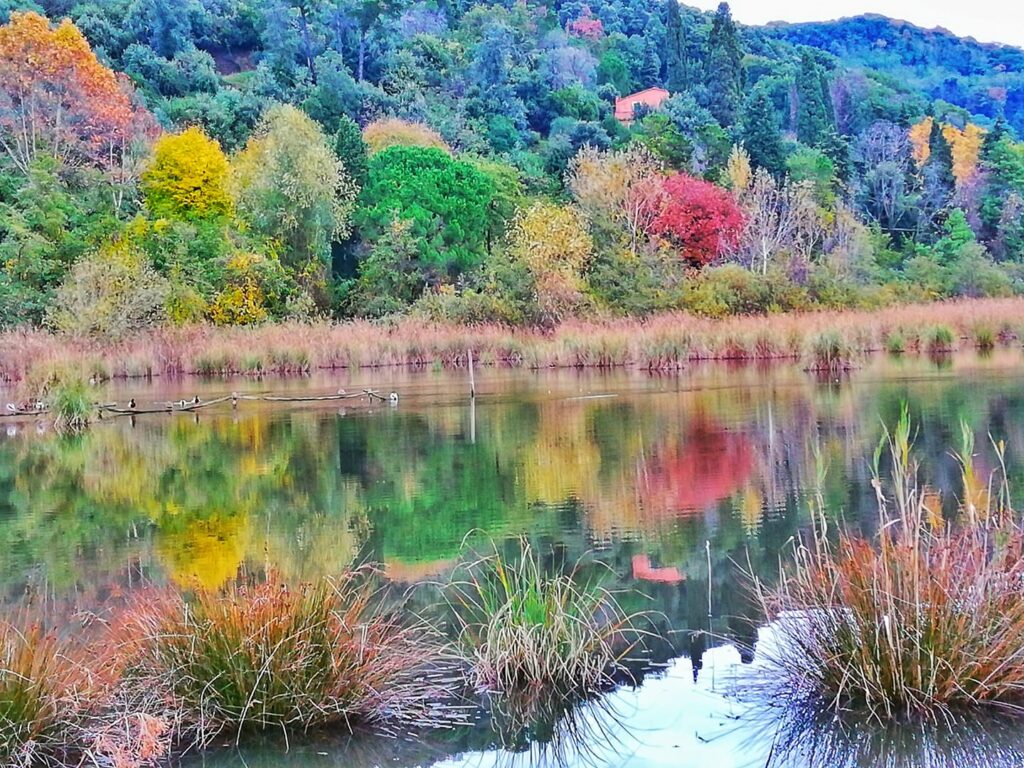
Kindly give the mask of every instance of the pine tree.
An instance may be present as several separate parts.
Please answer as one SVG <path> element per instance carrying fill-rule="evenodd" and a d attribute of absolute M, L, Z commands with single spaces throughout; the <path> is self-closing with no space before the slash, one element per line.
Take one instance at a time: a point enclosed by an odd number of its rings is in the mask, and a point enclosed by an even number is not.
<path fill-rule="evenodd" d="M 782 144 L 779 117 L 768 93 L 764 88 L 756 88 L 752 94 L 745 107 L 742 123 L 742 138 L 744 147 L 755 168 L 763 168 L 775 176 L 781 175 L 785 167 L 784 150 Z"/>
<path fill-rule="evenodd" d="M 718 6 L 709 37 L 707 57 L 705 62 L 706 82 L 708 90 L 708 109 L 722 127 L 734 124 L 742 100 L 743 84 L 742 49 L 735 24 L 728 4 L 723 2 Z"/>
<path fill-rule="evenodd" d="M 820 147 L 828 135 L 836 130 L 827 74 L 811 52 L 806 50 L 802 53 L 800 67 L 796 81 L 797 111 L 797 133 L 800 141 L 812 147 Z"/>

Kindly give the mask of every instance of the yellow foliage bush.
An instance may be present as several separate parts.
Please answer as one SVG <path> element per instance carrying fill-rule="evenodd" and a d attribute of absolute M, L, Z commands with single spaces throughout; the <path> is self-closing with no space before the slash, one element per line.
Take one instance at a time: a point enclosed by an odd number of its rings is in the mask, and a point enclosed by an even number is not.
<path fill-rule="evenodd" d="M 198 128 L 193 127 L 177 134 L 168 134 L 159 139 L 154 146 L 152 159 L 142 175 L 141 182 L 147 206 L 154 215 L 169 218 L 189 219 L 214 217 L 231 214 L 233 202 L 229 187 L 229 163 L 218 142 L 208 137 Z"/>
<path fill-rule="evenodd" d="M 237 254 L 232 257 L 227 266 L 232 276 L 229 283 L 214 298 L 209 308 L 209 318 L 218 325 L 250 325 L 267 320 L 268 314 L 265 304 L 265 297 L 257 276 L 255 267 L 260 257 L 250 254 Z"/>

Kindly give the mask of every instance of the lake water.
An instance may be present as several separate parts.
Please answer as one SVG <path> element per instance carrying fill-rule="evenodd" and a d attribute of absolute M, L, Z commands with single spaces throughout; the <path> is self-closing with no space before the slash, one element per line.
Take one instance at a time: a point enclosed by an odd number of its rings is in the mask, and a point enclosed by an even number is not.
<path fill-rule="evenodd" d="M 608 566 L 625 608 L 656 613 L 664 638 L 651 644 L 639 670 L 643 682 L 540 722 L 509 722 L 497 711 L 481 711 L 473 728 L 389 738 L 366 735 L 321 737 L 299 744 L 266 743 L 192 758 L 194 765 L 229 767 L 589 765 L 659 768 L 663 766 L 1020 766 L 1024 761 L 1022 729 L 991 722 L 926 734 L 912 729 L 886 733 L 864 726 L 782 728 L 770 707 L 733 694 L 736 680 L 758 662 L 737 650 L 759 640 L 759 617 L 742 586 L 741 567 L 771 575 L 795 537 L 810 530 L 809 499 L 819 486 L 831 516 L 870 534 L 876 522 L 869 460 L 885 423 L 894 424 L 905 401 L 911 410 L 923 478 L 952 511 L 960 485 L 956 450 L 964 421 L 977 435 L 976 467 L 987 475 L 997 464 L 987 435 L 1006 441 L 1009 479 L 1017 500 L 1024 497 L 1024 354 L 1007 348 L 987 356 L 874 358 L 844 379 L 821 379 L 793 365 L 753 366 L 695 365 L 673 376 L 623 371 L 478 371 L 475 403 L 464 373 L 383 369 L 290 379 L 118 382 L 97 389 L 97 399 L 147 404 L 197 396 L 207 400 L 233 391 L 314 394 L 372 389 L 401 396 L 397 405 L 367 401 L 279 404 L 245 401 L 188 414 L 158 414 L 102 421 L 80 437 L 56 437 L 44 422 L 4 420 L 0 427 L 0 598 L 8 609 L 30 600 L 59 618 L 107 610 L 140 584 L 150 582 L 217 587 L 243 573 L 271 571 L 293 582 L 338 573 L 355 560 L 377 563 L 400 588 L 442 579 L 466 556 L 465 539 L 505 542 L 524 535 L 554 559 L 592 558 Z"/>

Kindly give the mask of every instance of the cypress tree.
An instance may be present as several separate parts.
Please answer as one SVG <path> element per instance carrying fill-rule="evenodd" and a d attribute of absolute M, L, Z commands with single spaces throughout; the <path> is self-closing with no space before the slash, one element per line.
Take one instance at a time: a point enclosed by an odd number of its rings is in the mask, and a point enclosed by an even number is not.
<path fill-rule="evenodd" d="M 697 33 L 693 26 L 693 19 L 688 15 L 684 20 L 678 0 L 667 0 L 665 57 L 666 88 L 673 93 L 685 92 L 697 85 L 701 77 L 701 65 L 702 47 L 697 39 Z"/>
<path fill-rule="evenodd" d="M 677 0 L 667 0 L 665 57 L 666 73 L 666 86 L 668 90 L 674 93 L 685 89 L 684 46 L 682 20 Z"/>
<path fill-rule="evenodd" d="M 368 151 L 358 124 L 351 118 L 347 116 L 342 116 L 339 121 L 334 143 L 335 154 L 342 162 L 349 175 L 358 185 L 361 190 L 365 185 L 368 173 Z"/>
<path fill-rule="evenodd" d="M 724 2 L 718 6 L 709 36 L 707 58 L 705 63 L 706 83 L 708 90 L 708 110 L 723 127 L 735 124 L 739 107 L 742 102 L 743 80 L 743 70 L 742 65 L 743 53 L 734 21 L 728 4 Z"/>
<path fill-rule="evenodd" d="M 646 88 L 658 85 L 660 83 L 661 61 L 654 44 L 649 37 L 644 49 L 640 78 L 642 87 Z"/>
<path fill-rule="evenodd" d="M 762 88 L 756 88 L 748 100 L 744 112 L 741 129 L 743 145 L 747 152 L 754 167 L 765 169 L 774 175 L 780 176 L 785 168 L 785 161 L 779 117 L 768 93 Z"/>
<path fill-rule="evenodd" d="M 926 165 L 930 170 L 931 180 L 940 186 L 947 196 L 952 194 L 955 182 L 953 171 L 953 161 L 951 147 L 942 130 L 942 126 L 939 120 L 935 119 L 932 124 L 931 132 L 929 136 L 929 157 Z"/>
<path fill-rule="evenodd" d="M 802 54 L 800 67 L 796 81 L 797 109 L 797 133 L 800 141 L 812 147 L 820 147 L 825 139 L 835 128 L 828 78 L 823 68 L 810 51 L 805 50 Z"/>

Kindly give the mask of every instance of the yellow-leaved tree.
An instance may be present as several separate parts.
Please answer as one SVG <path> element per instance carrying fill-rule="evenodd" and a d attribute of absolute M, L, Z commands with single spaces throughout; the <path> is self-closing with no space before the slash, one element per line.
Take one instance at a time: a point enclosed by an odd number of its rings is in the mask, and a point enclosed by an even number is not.
<path fill-rule="evenodd" d="M 215 218 L 230 215 L 233 208 L 233 201 L 229 186 L 229 163 L 218 141 L 206 136 L 200 128 L 192 127 L 180 133 L 163 135 L 154 145 L 152 158 L 142 175 L 141 181 L 147 207 L 155 217 L 189 220 Z"/>
<path fill-rule="evenodd" d="M 908 133 L 911 144 L 913 158 L 918 168 L 923 167 L 930 157 L 930 147 L 929 140 L 934 122 L 934 118 L 930 116 L 925 118 L 921 121 L 911 126 Z"/>
<path fill-rule="evenodd" d="M 980 156 L 985 134 L 985 130 L 976 124 L 968 123 L 963 130 L 948 124 L 943 127 L 943 134 L 950 146 L 953 160 L 953 173 L 958 187 L 970 180 L 977 172 Z"/>
<path fill-rule="evenodd" d="M 582 299 L 582 274 L 593 254 L 593 242 L 584 217 L 575 207 L 558 205 L 548 202 L 537 202 L 517 215 L 512 225 L 510 235 L 510 252 L 512 257 L 525 265 L 534 279 L 538 304 L 542 314 L 548 321 L 557 321 L 576 310 Z"/>

